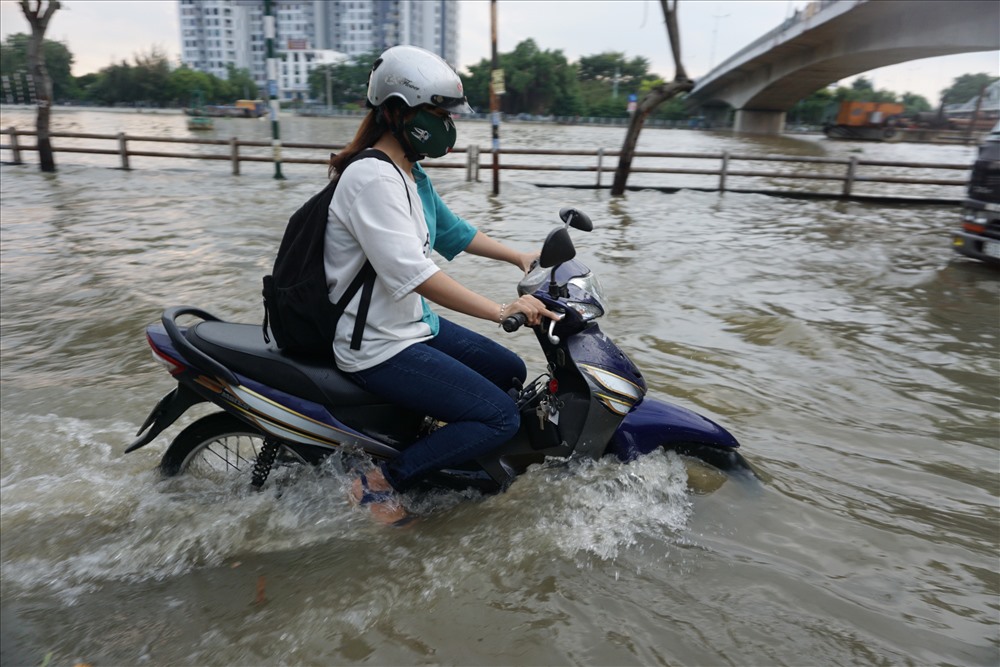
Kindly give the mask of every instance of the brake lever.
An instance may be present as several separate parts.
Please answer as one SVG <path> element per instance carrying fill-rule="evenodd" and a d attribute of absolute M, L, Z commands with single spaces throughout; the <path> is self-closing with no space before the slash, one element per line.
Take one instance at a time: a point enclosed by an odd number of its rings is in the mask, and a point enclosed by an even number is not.
<path fill-rule="evenodd" d="M 550 324 L 547 332 L 547 336 L 550 342 L 554 345 L 558 345 L 561 341 L 560 337 L 554 334 L 554 329 L 555 325 L 565 317 L 567 313 L 561 313 L 556 319 L 550 320 Z"/>

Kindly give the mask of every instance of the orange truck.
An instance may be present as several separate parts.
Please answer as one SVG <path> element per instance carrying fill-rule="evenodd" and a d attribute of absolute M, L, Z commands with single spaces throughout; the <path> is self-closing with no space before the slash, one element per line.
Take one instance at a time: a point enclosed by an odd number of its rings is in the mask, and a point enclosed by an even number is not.
<path fill-rule="evenodd" d="M 896 103 L 887 103 L 852 101 L 846 101 L 841 103 L 835 122 L 836 125 L 855 127 L 878 125 L 883 125 L 889 118 L 902 114 L 904 110 L 903 105 Z"/>

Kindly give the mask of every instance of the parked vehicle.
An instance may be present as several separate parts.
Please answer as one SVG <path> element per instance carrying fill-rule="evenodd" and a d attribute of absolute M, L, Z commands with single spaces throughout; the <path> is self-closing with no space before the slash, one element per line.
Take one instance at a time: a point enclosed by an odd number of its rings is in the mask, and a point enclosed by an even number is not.
<path fill-rule="evenodd" d="M 390 459 L 437 423 L 425 416 L 404 411 L 361 389 L 337 370 L 331 359 L 309 359 L 290 356 L 264 341 L 260 325 L 223 322 L 200 308 L 176 307 L 165 310 L 161 322 L 146 329 L 153 355 L 178 382 L 152 411 L 126 453 L 147 445 L 193 405 L 208 401 L 223 410 L 194 421 L 171 441 L 159 465 L 163 474 L 241 472 L 259 489 L 275 463 L 317 463 L 339 448 L 347 448 L 374 459 Z M 547 371 L 521 389 L 516 398 L 521 414 L 521 426 L 514 438 L 490 455 L 465 466 L 435 474 L 427 483 L 435 487 L 472 488 L 488 493 L 500 491 L 530 466 L 551 457 L 602 457 L 609 454 L 626 461 L 661 448 L 697 458 L 723 471 L 751 471 L 734 437 L 718 424 L 688 409 L 647 396 L 647 386 L 639 369 L 596 323 L 606 313 L 605 297 L 596 276 L 577 260 L 568 227 L 590 232 L 593 224 L 584 213 L 570 207 L 559 212 L 565 224 L 549 233 L 536 266 L 519 282 L 518 293 L 534 295 L 563 318 L 533 328 L 547 360 Z M 503 321 L 505 331 L 514 331 L 525 323 L 519 313 Z M 203 320 L 185 328 L 176 321 L 186 315 Z"/>
<path fill-rule="evenodd" d="M 904 106 L 896 103 L 886 103 L 855 101 L 846 101 L 841 103 L 837 116 L 833 123 L 826 125 L 823 130 L 827 137 L 833 139 L 880 141 L 894 142 L 902 140 L 903 135 L 900 131 L 899 122 L 904 110 Z"/>
<path fill-rule="evenodd" d="M 994 265 L 1000 266 L 1000 123 L 998 123 L 979 149 L 978 155 L 973 167 L 963 208 L 961 229 L 953 232 L 953 249 L 963 255 Z"/>

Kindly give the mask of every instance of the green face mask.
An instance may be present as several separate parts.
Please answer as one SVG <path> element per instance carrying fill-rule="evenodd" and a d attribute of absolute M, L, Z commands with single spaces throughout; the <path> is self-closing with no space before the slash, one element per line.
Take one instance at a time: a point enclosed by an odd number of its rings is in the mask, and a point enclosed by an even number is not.
<path fill-rule="evenodd" d="M 457 135 L 455 124 L 451 118 L 443 118 L 421 107 L 412 119 L 404 124 L 404 133 L 416 153 L 434 158 L 442 157 L 450 151 L 456 143 Z"/>

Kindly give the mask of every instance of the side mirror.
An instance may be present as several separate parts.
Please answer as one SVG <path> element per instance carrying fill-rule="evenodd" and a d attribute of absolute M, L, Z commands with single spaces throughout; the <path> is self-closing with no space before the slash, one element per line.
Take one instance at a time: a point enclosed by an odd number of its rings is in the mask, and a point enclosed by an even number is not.
<path fill-rule="evenodd" d="M 576 253 L 568 230 L 564 227 L 560 227 L 549 233 L 542 247 L 539 260 L 539 265 L 543 268 L 550 268 L 574 258 Z"/>
<path fill-rule="evenodd" d="M 589 232 L 593 230 L 593 224 L 590 218 L 584 213 L 574 208 L 562 208 L 559 213 L 560 219 L 569 226 L 582 231 Z"/>

